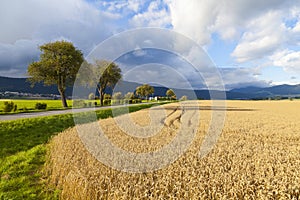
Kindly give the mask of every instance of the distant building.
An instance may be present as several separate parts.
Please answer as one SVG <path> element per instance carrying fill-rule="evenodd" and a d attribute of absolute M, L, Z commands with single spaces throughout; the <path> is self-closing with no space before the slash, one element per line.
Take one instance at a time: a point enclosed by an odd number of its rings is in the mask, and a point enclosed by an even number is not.
<path fill-rule="evenodd" d="M 158 99 L 158 97 L 156 96 L 154 97 L 149 97 L 149 100 L 153 100 L 157 101 Z"/>

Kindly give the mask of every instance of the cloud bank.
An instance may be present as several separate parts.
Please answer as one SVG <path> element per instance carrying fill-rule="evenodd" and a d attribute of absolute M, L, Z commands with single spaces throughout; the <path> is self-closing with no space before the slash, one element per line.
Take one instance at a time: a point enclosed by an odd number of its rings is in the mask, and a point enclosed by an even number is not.
<path fill-rule="evenodd" d="M 159 0 L 155 1 L 145 0 L 132 0 L 106 1 L 96 0 L 92 1 L 82 0 L 46 0 L 42 1 L 30 0 L 25 1 L 9 0 L 3 0 L 0 4 L 0 23 L 1 27 L 0 38 L 0 75 L 5 76 L 20 77 L 26 75 L 26 70 L 29 63 L 38 59 L 39 53 L 38 46 L 47 42 L 64 39 L 71 41 L 86 55 L 99 43 L 111 36 L 125 30 L 141 27 L 158 27 L 170 29 L 188 36 L 208 50 L 214 39 L 213 34 L 217 35 L 224 41 L 234 45 L 232 52 L 223 52 L 230 56 L 233 64 L 238 67 L 226 66 L 219 69 L 224 77 L 225 85 L 230 88 L 242 85 L 259 85 L 263 86 L 269 82 L 259 79 L 260 73 L 257 67 L 269 65 L 281 67 L 287 71 L 295 73 L 295 78 L 299 73 L 300 63 L 299 59 L 300 51 L 300 1 L 288 0 L 246 0 L 242 1 L 238 0 L 191 0 L 187 1 L 177 0 Z M 162 59 L 158 56 L 154 62 L 164 65 L 168 64 L 167 59 Z M 137 48 L 136 56 L 144 57 L 146 62 L 146 52 Z M 193 55 L 192 49 L 185 52 L 193 59 L 197 59 L 197 55 Z M 176 48 L 185 48 L 179 40 Z M 180 57 L 172 61 L 180 63 Z M 197 82 L 191 73 L 191 80 Z M 180 70 L 185 71 L 184 65 Z M 122 63 L 126 66 L 130 63 Z"/>

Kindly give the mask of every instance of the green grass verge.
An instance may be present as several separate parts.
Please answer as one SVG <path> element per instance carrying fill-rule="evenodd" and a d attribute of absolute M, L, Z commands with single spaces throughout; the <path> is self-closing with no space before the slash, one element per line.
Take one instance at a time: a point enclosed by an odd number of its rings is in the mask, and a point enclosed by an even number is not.
<path fill-rule="evenodd" d="M 62 107 L 62 105 L 61 100 L 38 100 L 20 99 L 0 99 L 0 115 L 15 114 L 20 113 L 24 113 L 39 112 L 44 111 L 46 110 L 39 110 L 35 109 L 36 102 L 37 103 L 46 103 L 47 105 L 46 111 L 52 110 L 59 110 L 66 109 Z M 9 113 L 3 112 L 4 104 L 5 101 L 11 102 L 12 101 L 16 106 L 17 104 L 17 109 L 16 111 L 8 112 Z M 94 106 L 95 102 L 97 104 L 96 107 L 100 107 L 100 103 L 99 100 L 84 100 L 82 101 L 88 105 L 90 104 Z M 70 109 L 71 109 L 73 105 L 73 100 L 67 100 L 69 110 Z M 159 103 L 159 101 L 148 101 L 144 100 L 141 102 L 146 103 Z M 85 107 L 83 106 L 78 106 L 81 107 Z"/>
<path fill-rule="evenodd" d="M 13 104 L 17 104 L 19 110 L 21 108 L 33 109 L 35 108 L 35 104 L 39 102 L 40 103 L 45 103 L 47 104 L 47 108 L 52 109 L 63 109 L 61 100 L 38 100 L 20 99 L 1 99 L 0 102 L 0 108 L 2 109 L 3 106 L 5 101 L 11 101 L 15 103 Z M 72 106 L 72 100 L 67 100 L 68 105 L 71 106 Z"/>
<path fill-rule="evenodd" d="M 44 110 L 36 110 L 35 107 L 36 103 L 46 103 L 47 105 L 47 109 L 45 110 L 59 110 L 63 109 L 61 100 L 38 100 L 20 99 L 0 99 L 0 114 L 13 114 L 20 113 L 35 112 L 46 111 Z M 17 104 L 17 109 L 15 112 L 5 113 L 3 112 L 4 102 L 6 101 L 10 102 L 12 101 L 16 106 Z M 100 104 L 99 100 L 84 100 L 85 103 L 89 103 L 90 101 L 93 105 L 95 101 L 96 102 L 98 106 Z M 72 108 L 73 104 L 73 100 L 67 100 L 68 106 L 68 108 Z"/>
<path fill-rule="evenodd" d="M 47 189 L 47 187 L 43 181 L 41 172 L 43 168 L 46 159 L 47 143 L 51 137 L 57 133 L 74 126 L 73 115 L 71 114 L 63 114 L 65 115 L 60 115 L 11 121 L 0 122 L 0 179 L 0 199 L 57 199 L 59 192 Z M 127 107 L 122 107 L 114 110 L 114 112 L 110 109 L 100 110 L 96 112 L 97 119 L 102 119 L 130 112 L 134 112 L 143 109 L 158 105 L 164 104 L 163 102 L 158 104 L 144 104 Z M 95 112 L 88 112 L 76 114 L 79 123 L 84 123 L 96 120 L 95 119 Z"/>

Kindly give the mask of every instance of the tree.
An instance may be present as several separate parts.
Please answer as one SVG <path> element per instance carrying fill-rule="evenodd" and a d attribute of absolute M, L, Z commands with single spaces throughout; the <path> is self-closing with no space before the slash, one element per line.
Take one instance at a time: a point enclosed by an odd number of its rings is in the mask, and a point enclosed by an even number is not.
<path fill-rule="evenodd" d="M 94 93 L 90 93 L 88 96 L 88 99 L 91 100 L 95 100 L 95 94 Z"/>
<path fill-rule="evenodd" d="M 28 75 L 30 76 L 28 79 L 32 84 L 33 87 L 36 82 L 44 82 L 45 85 L 57 85 L 59 93 L 60 93 L 63 107 L 68 107 L 66 99 L 65 91 L 67 86 L 71 86 L 73 85 L 78 71 L 84 59 L 81 51 L 75 48 L 71 42 L 63 41 L 55 41 L 57 42 L 48 43 L 40 46 L 41 53 L 39 61 L 33 62 L 28 66 Z"/>
<path fill-rule="evenodd" d="M 185 101 L 189 98 L 185 95 L 181 97 L 180 100 L 181 101 Z"/>
<path fill-rule="evenodd" d="M 111 95 L 109 94 L 104 94 L 104 99 L 111 99 Z"/>
<path fill-rule="evenodd" d="M 78 72 L 77 80 L 79 84 L 88 87 L 96 87 L 99 93 L 100 105 L 103 106 L 103 102 L 105 93 L 105 91 L 108 87 L 113 88 L 117 82 L 121 79 L 122 75 L 121 74 L 121 70 L 118 65 L 113 62 L 105 60 L 95 60 L 93 64 L 85 61 L 82 65 L 79 74 Z"/>
<path fill-rule="evenodd" d="M 123 99 L 122 93 L 120 92 L 116 92 L 112 95 L 112 99 L 116 100 L 120 100 Z"/>
<path fill-rule="evenodd" d="M 170 100 L 172 96 L 173 97 L 176 99 L 176 96 L 173 90 L 172 89 L 168 89 L 166 92 L 166 96 L 170 97 L 169 98 Z"/>
<path fill-rule="evenodd" d="M 117 82 L 121 79 L 122 75 L 121 74 L 121 70 L 118 66 L 118 65 L 113 62 L 111 62 L 104 60 L 97 60 L 95 63 L 95 67 L 93 67 L 93 70 L 97 70 L 95 72 L 95 74 L 99 75 L 97 79 L 97 84 L 96 82 L 98 93 L 99 91 L 100 99 L 100 105 L 103 106 L 103 101 L 105 93 L 105 89 L 108 87 L 109 87 L 113 88 Z"/>
<path fill-rule="evenodd" d="M 147 84 L 145 84 L 136 88 L 136 94 L 140 96 L 141 97 L 145 97 L 147 100 L 149 95 L 154 93 L 154 88 L 151 86 Z"/>
<path fill-rule="evenodd" d="M 125 97 L 123 98 L 128 99 L 134 99 L 134 93 L 133 92 L 129 92 L 123 96 Z"/>

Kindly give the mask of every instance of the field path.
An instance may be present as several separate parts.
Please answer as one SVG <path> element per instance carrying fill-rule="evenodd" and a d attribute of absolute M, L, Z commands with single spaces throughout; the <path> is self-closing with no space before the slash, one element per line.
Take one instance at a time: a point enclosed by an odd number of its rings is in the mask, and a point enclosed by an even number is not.
<path fill-rule="evenodd" d="M 122 107 L 125 105 L 116 105 L 114 106 L 95 107 L 85 108 L 79 108 L 63 110 L 44 111 L 42 112 L 23 113 L 16 114 L 0 115 L 0 122 L 2 121 L 15 120 L 20 119 L 31 118 L 47 116 L 64 114 L 73 113 L 71 112 L 75 113 L 100 110 L 108 109 L 112 107 L 115 108 Z M 138 105 L 140 104 L 130 104 L 130 106 L 133 106 Z M 140 103 L 143 104 L 152 104 L 150 103 Z"/>

